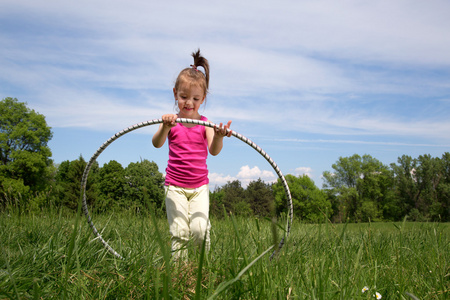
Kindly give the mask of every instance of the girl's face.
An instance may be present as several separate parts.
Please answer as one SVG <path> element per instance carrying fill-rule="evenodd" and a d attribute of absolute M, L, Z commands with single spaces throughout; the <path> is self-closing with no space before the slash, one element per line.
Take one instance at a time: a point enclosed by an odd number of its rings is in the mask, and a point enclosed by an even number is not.
<path fill-rule="evenodd" d="M 206 96 L 203 91 L 203 89 L 198 86 L 187 83 L 182 83 L 178 90 L 173 89 L 175 100 L 179 101 L 178 102 L 179 113 L 179 117 L 182 118 L 200 119 L 200 115 L 198 111 L 201 105 L 204 101 Z"/>

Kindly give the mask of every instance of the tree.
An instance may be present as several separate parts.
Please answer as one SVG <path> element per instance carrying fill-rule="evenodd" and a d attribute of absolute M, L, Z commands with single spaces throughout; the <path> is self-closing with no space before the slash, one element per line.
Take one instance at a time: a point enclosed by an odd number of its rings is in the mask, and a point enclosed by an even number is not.
<path fill-rule="evenodd" d="M 356 211 L 356 219 L 362 221 L 378 221 L 383 219 L 384 208 L 392 201 L 392 171 L 382 164 L 381 162 L 369 155 L 363 155 L 361 163 L 361 174 L 357 181 L 357 189 L 360 199 L 358 207 Z M 386 212 L 387 215 L 390 212 Z"/>
<path fill-rule="evenodd" d="M 338 221 L 346 221 L 347 218 L 351 218 L 355 215 L 357 206 L 358 199 L 357 182 L 362 172 L 361 167 L 362 159 L 357 153 L 350 157 L 339 157 L 338 161 L 332 165 L 334 172 L 326 171 L 323 174 L 324 182 L 323 187 L 330 190 L 329 193 L 337 197 L 334 198 L 339 202 L 334 205 L 337 209 L 338 217 Z"/>
<path fill-rule="evenodd" d="M 213 192 L 210 192 L 210 215 L 215 217 L 220 218 L 224 217 L 224 210 L 225 204 L 224 206 L 223 200 L 225 195 L 225 191 L 220 187 L 216 186 Z"/>
<path fill-rule="evenodd" d="M 246 202 L 249 203 L 252 210 L 255 215 L 260 216 L 270 216 L 274 214 L 274 198 L 272 189 L 270 185 L 265 183 L 259 178 L 257 181 L 251 181 L 247 187 L 245 194 Z"/>
<path fill-rule="evenodd" d="M 447 152 L 442 155 L 441 160 L 441 167 L 442 177 L 437 188 L 437 194 L 439 198 L 439 202 L 441 203 L 442 207 L 442 211 L 441 220 L 446 222 L 450 221 L 450 153 Z"/>
<path fill-rule="evenodd" d="M 430 154 L 420 155 L 418 158 L 414 159 L 409 156 L 404 155 L 398 159 L 398 164 L 390 164 L 393 171 L 394 192 L 397 199 L 395 205 L 392 206 L 392 210 L 400 210 L 399 215 L 403 216 L 408 215 L 412 221 L 448 221 L 450 218 L 450 175 L 450 153 L 446 152 L 441 158 L 433 158 Z"/>
<path fill-rule="evenodd" d="M 220 199 L 221 203 L 226 211 L 238 215 L 247 216 L 253 214 L 249 203 L 245 201 L 245 195 L 244 197 L 245 192 L 244 187 L 243 189 L 239 180 L 233 180 L 235 181 L 229 182 L 222 187 L 217 191 L 221 195 Z"/>
<path fill-rule="evenodd" d="M 420 155 L 417 160 L 419 164 L 415 172 L 416 183 L 420 192 L 416 204 L 416 208 L 428 219 L 434 221 L 438 221 L 443 212 L 443 208 L 442 204 L 439 200 L 438 187 L 443 176 L 443 166 L 440 159 L 431 157 L 428 153 L 427 155 Z"/>
<path fill-rule="evenodd" d="M 352 157 L 340 157 L 336 163 L 332 165 L 334 172 L 325 171 L 323 175 L 325 180 L 324 184 L 324 188 L 328 188 L 331 187 L 336 189 L 343 188 L 356 188 L 358 178 L 359 178 L 362 172 L 361 166 L 362 164 L 362 157 L 355 153 Z"/>
<path fill-rule="evenodd" d="M 408 214 L 413 208 L 414 210 L 420 192 L 417 186 L 416 182 L 416 178 L 417 160 L 407 155 L 402 155 L 404 156 L 399 157 L 397 161 L 398 164 L 392 163 L 391 168 L 393 171 L 393 186 L 397 204 L 391 207 L 391 210 L 396 211 L 395 215 L 398 217 L 402 217 Z"/>
<path fill-rule="evenodd" d="M 121 164 L 114 160 L 112 160 L 104 164 L 102 168 L 100 168 L 98 176 L 98 184 L 99 194 L 98 201 L 94 206 L 100 211 L 106 211 L 112 208 L 116 208 L 121 206 L 125 208 L 123 201 L 124 187 L 125 181 L 124 170 Z"/>
<path fill-rule="evenodd" d="M 291 194 L 293 205 L 294 215 L 307 222 L 316 223 L 322 221 L 330 215 L 331 215 L 331 203 L 328 199 L 327 194 L 323 191 L 317 188 L 313 180 L 306 175 L 296 177 L 296 176 L 288 174 L 285 178 L 288 184 Z M 286 212 L 287 214 L 287 201 L 285 191 L 280 179 L 272 186 L 274 193 L 277 213 Z"/>
<path fill-rule="evenodd" d="M 128 207 L 135 207 L 136 209 L 153 208 L 162 208 L 162 204 L 164 199 L 164 179 L 162 174 L 158 170 L 157 163 L 144 160 L 143 161 L 129 164 L 124 171 L 125 180 L 124 185 L 124 202 L 126 202 Z"/>
<path fill-rule="evenodd" d="M 344 221 L 348 218 L 355 221 L 364 221 L 381 219 L 383 213 L 382 208 L 388 200 L 392 200 L 392 189 L 390 184 L 391 172 L 389 169 L 376 159 L 367 154 L 361 157 L 357 153 L 350 157 L 340 157 L 338 161 L 332 165 L 334 172 L 325 171 L 323 174 L 324 182 L 324 187 L 330 190 L 327 192 L 334 196 L 333 198 L 339 202 L 334 205 L 338 210 L 338 220 Z"/>
<path fill-rule="evenodd" d="M 51 151 L 47 144 L 51 140 L 52 136 L 51 128 L 47 124 L 44 116 L 27 107 L 25 103 L 19 102 L 16 98 L 4 98 L 0 103 L 0 196 L 2 200 L 12 190 L 25 192 L 29 191 L 33 192 L 45 190 L 48 182 L 48 168 L 51 164 Z"/>
<path fill-rule="evenodd" d="M 59 166 L 55 177 L 56 187 L 56 191 L 59 201 L 58 205 L 67 207 L 75 211 L 81 198 L 81 180 L 87 163 L 81 155 L 77 160 L 71 161 L 67 160 L 62 162 Z M 99 171 L 98 163 L 96 161 L 91 168 L 86 185 L 86 200 L 89 207 L 94 206 L 98 197 L 97 184 L 96 185 L 98 171 Z"/>

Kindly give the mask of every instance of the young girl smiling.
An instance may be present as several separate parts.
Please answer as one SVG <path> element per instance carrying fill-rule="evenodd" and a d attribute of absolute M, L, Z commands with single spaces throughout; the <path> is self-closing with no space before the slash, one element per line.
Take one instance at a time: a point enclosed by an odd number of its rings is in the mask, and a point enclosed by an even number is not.
<path fill-rule="evenodd" d="M 157 148 L 162 147 L 167 139 L 169 143 L 169 159 L 166 171 L 165 183 L 166 195 L 165 201 L 170 233 L 172 237 L 172 247 L 173 255 L 177 258 L 187 256 L 186 244 L 191 235 L 197 245 L 201 245 L 202 241 L 206 238 L 206 250 L 210 249 L 210 239 L 209 234 L 211 226 L 209 220 L 209 182 L 206 161 L 208 153 L 215 156 L 219 154 L 223 146 L 223 137 L 231 135 L 231 131 L 227 133 L 227 129 L 231 127 L 231 120 L 225 126 L 221 122 L 219 127 L 213 128 L 192 124 L 183 124 L 174 122 L 178 118 L 186 118 L 205 121 L 210 121 L 205 117 L 199 114 L 198 110 L 205 101 L 209 86 L 209 62 L 198 52 L 192 53 L 194 64 L 189 68 L 183 69 L 177 77 L 173 91 L 179 114 L 166 114 L 162 116 L 163 122 L 153 136 L 152 143 Z M 202 66 L 204 73 L 197 68 Z"/>

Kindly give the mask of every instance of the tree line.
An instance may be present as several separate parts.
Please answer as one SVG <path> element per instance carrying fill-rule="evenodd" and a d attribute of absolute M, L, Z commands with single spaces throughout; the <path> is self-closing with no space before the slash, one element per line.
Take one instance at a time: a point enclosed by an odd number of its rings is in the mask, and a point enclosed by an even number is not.
<path fill-rule="evenodd" d="M 307 175 L 297 176 L 287 174 L 286 178 L 291 192 L 295 217 L 305 222 L 315 223 L 329 220 L 337 222 L 397 221 L 407 217 L 414 221 L 450 221 L 450 153 L 446 152 L 439 158 L 427 154 L 414 158 L 404 155 L 388 166 L 367 154 L 362 156 L 355 154 L 350 157 L 340 157 L 330 170 L 323 173 L 324 184 L 321 190 Z M 52 138 L 51 128 L 46 124 L 45 117 L 14 98 L 5 98 L 0 103 L 0 210 L 37 211 L 51 207 L 76 210 L 80 199 L 80 182 L 86 163 L 82 156 L 72 161 L 67 160 L 57 165 L 51 160 L 51 151 L 47 144 Z M 155 211 L 164 214 L 164 178 L 156 163 L 145 160 L 124 166 L 113 160 L 100 166 L 96 162 L 90 171 L 86 189 L 88 207 L 97 213 L 128 210 L 139 212 Z M 244 216 L 272 217 L 287 214 L 287 200 L 281 181 L 270 185 L 259 179 L 249 183 L 245 189 L 237 179 L 217 188 L 210 192 L 210 206 L 212 216 L 220 217 L 227 213 Z"/>

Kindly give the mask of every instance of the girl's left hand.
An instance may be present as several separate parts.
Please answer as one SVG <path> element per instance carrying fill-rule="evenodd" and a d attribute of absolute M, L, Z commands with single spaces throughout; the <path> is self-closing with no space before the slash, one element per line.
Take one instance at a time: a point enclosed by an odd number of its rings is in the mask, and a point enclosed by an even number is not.
<path fill-rule="evenodd" d="M 231 120 L 224 126 L 223 127 L 223 123 L 220 123 L 219 127 L 215 126 L 214 129 L 215 136 L 217 136 L 223 138 L 224 136 L 231 137 L 232 133 L 232 132 L 230 129 L 227 133 L 227 129 L 229 129 L 231 125 L 232 121 Z"/>

